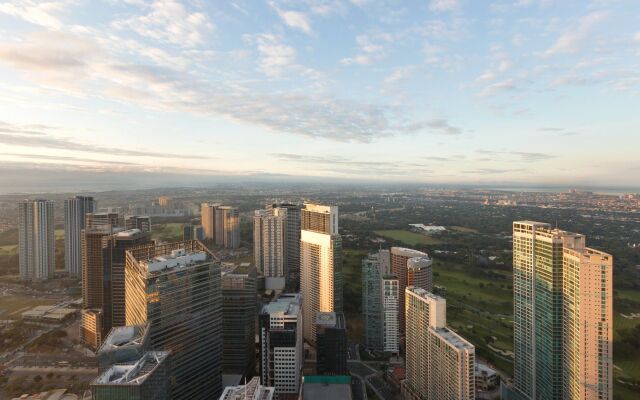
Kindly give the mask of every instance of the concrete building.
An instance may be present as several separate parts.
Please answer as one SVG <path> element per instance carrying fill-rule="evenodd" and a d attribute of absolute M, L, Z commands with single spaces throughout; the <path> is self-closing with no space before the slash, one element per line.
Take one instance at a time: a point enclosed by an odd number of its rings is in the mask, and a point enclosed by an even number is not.
<path fill-rule="evenodd" d="M 82 231 L 85 227 L 85 219 L 87 213 L 94 213 L 96 208 L 96 203 L 92 197 L 86 196 L 75 196 L 64 201 L 64 221 L 65 243 L 65 270 L 71 277 L 80 277 L 82 269 Z"/>
<path fill-rule="evenodd" d="M 316 350 L 317 356 L 316 373 L 319 375 L 349 375 L 347 364 L 347 346 L 346 323 L 345 318 L 343 313 L 327 312 L 319 312 L 316 317 Z"/>
<path fill-rule="evenodd" d="M 171 368 L 170 363 L 171 358 L 169 352 L 157 351 L 146 352 L 139 360 L 132 363 L 114 365 L 99 375 L 90 385 L 93 400 L 156 400 L 171 399 L 170 392 L 170 372 Z"/>
<path fill-rule="evenodd" d="M 286 219 L 287 209 L 274 208 L 269 210 L 256 210 L 254 213 L 254 255 L 255 265 L 258 270 L 265 278 L 265 288 L 273 290 L 283 290 L 285 287 L 286 273 L 285 266 L 285 239 Z"/>
<path fill-rule="evenodd" d="M 582 235 L 552 228 L 549 224 L 531 221 L 516 221 L 513 225 L 514 309 L 514 390 L 521 399 L 611 399 L 613 382 L 612 343 L 612 275 L 613 261 L 611 255 L 586 247 L 586 238 Z"/>
<path fill-rule="evenodd" d="M 613 262 L 612 255 L 581 246 L 584 243 L 578 242 L 580 246 L 571 248 L 565 244 L 563 255 L 563 399 L 578 400 L 613 400 L 613 289 L 612 284 Z"/>
<path fill-rule="evenodd" d="M 243 385 L 233 386 L 227 386 L 218 400 L 273 400 L 275 388 L 261 385 L 259 377 L 253 377 L 249 382 Z"/>
<path fill-rule="evenodd" d="M 351 376 L 347 375 L 331 376 L 322 376 L 308 375 L 303 378 L 302 390 L 299 399 L 302 400 L 324 400 L 329 399 L 338 400 L 353 400 L 353 395 L 351 389 Z"/>
<path fill-rule="evenodd" d="M 81 342 L 93 349 L 98 349 L 102 343 L 104 329 L 103 324 L 103 316 L 102 309 L 98 308 L 83 308 L 81 311 L 80 334 L 80 338 Z"/>
<path fill-rule="evenodd" d="M 379 252 L 367 256 L 362 262 L 362 302 L 363 324 L 363 343 L 367 348 L 378 351 L 383 351 L 383 312 L 382 307 L 383 303 L 382 298 L 382 278 L 383 274 L 381 265 Z"/>
<path fill-rule="evenodd" d="M 222 298 L 223 320 L 223 343 L 224 347 L 222 369 L 225 374 L 238 374 L 244 376 L 251 376 L 255 369 L 255 343 L 257 307 L 256 268 L 244 268 L 243 272 L 240 267 L 233 267 L 222 272 Z"/>
<path fill-rule="evenodd" d="M 173 199 L 171 197 L 165 196 L 160 196 L 158 200 L 158 203 L 160 207 L 168 208 L 172 208 L 174 205 Z"/>
<path fill-rule="evenodd" d="M 399 314 L 404 311 L 399 309 L 401 293 L 399 290 L 399 279 L 394 275 L 383 275 L 381 282 L 382 310 L 382 327 L 383 351 L 398 354 L 400 349 L 399 324 Z"/>
<path fill-rule="evenodd" d="M 104 317 L 103 332 L 103 337 L 107 335 L 112 327 L 124 326 L 126 321 L 125 312 L 125 275 L 126 251 L 141 246 L 148 245 L 151 241 L 151 236 L 149 231 L 143 231 L 139 229 L 130 229 L 116 232 L 104 239 L 102 251 L 103 259 L 103 301 L 102 308 Z"/>
<path fill-rule="evenodd" d="M 304 360 L 303 335 L 302 329 L 303 321 L 302 298 L 300 294 L 283 294 L 279 298 L 264 306 L 259 317 L 260 335 L 260 373 L 262 382 L 266 385 L 274 387 L 276 396 L 279 400 L 288 399 L 297 399 L 300 390 L 302 371 Z"/>
<path fill-rule="evenodd" d="M 85 215 L 85 229 L 98 228 L 106 226 L 114 228 L 117 227 L 121 227 L 120 218 L 118 213 L 112 212 L 106 213 L 89 213 Z"/>
<path fill-rule="evenodd" d="M 342 243 L 338 228 L 338 208 L 333 206 L 327 206 L 312 204 L 306 204 L 301 211 L 301 254 L 300 258 L 301 266 L 301 291 L 303 299 L 304 337 L 310 344 L 315 345 L 316 333 L 315 317 L 318 312 L 327 312 L 342 311 Z"/>
<path fill-rule="evenodd" d="M 237 208 L 229 206 L 218 206 L 215 210 L 215 241 L 216 245 L 226 248 L 238 248 L 240 244 L 239 217 L 239 211 Z"/>
<path fill-rule="evenodd" d="M 54 202 L 46 200 L 25 200 L 19 203 L 18 223 L 19 233 L 19 263 L 20 279 L 24 281 L 45 281 L 52 277 L 55 270 L 55 241 L 54 218 Z"/>
<path fill-rule="evenodd" d="M 608 254 L 586 247 L 586 238 L 582 235 L 553 228 L 548 224 L 531 221 L 515 221 L 513 226 L 514 308 L 514 390 L 521 399 L 612 399 L 612 272 L 613 258 Z"/>
<path fill-rule="evenodd" d="M 291 290 L 295 292 L 300 291 L 300 246 L 301 224 L 301 210 L 302 206 L 298 204 L 284 203 L 277 203 L 271 205 L 272 214 L 276 214 L 275 210 L 279 210 L 279 214 L 286 214 L 284 247 L 285 259 L 285 264 L 284 269 L 287 275 L 286 280 L 286 286 Z"/>
<path fill-rule="evenodd" d="M 207 399 L 219 397 L 222 392 L 221 372 L 223 348 L 222 343 L 222 311 L 220 263 L 206 247 L 196 240 L 157 245 L 148 245 L 127 251 L 125 275 L 126 325 L 149 324 L 150 345 L 152 349 L 172 352 L 171 361 L 171 395 L 173 399 Z"/>
<path fill-rule="evenodd" d="M 151 232 L 151 220 L 149 216 L 132 215 L 125 217 L 125 230 L 137 229 L 143 232 Z"/>
<path fill-rule="evenodd" d="M 201 203 L 201 225 L 203 229 L 204 241 L 215 243 L 216 226 L 215 219 L 216 215 L 215 210 L 218 204 L 208 203 Z"/>
<path fill-rule="evenodd" d="M 397 276 L 399 284 L 399 293 L 402 294 L 408 286 L 413 286 L 420 287 L 428 291 L 432 291 L 432 261 L 426 253 L 411 249 L 396 247 L 390 248 L 390 263 L 391 273 Z M 405 332 L 405 316 L 404 312 L 400 312 L 399 317 L 399 328 L 401 334 Z M 400 299 L 399 310 L 405 310 L 404 296 L 400 295 Z"/>
<path fill-rule="evenodd" d="M 458 400 L 475 400 L 475 348 L 467 341 L 446 327 L 446 300 L 421 288 L 409 287 L 405 290 L 406 318 L 406 378 L 402 386 L 403 395 L 408 399 L 425 400 L 453 399 Z"/>
<path fill-rule="evenodd" d="M 492 368 L 485 364 L 480 362 L 476 362 L 475 369 L 475 386 L 477 392 L 488 392 L 494 390 L 499 387 L 500 383 L 500 378 L 496 371 Z"/>

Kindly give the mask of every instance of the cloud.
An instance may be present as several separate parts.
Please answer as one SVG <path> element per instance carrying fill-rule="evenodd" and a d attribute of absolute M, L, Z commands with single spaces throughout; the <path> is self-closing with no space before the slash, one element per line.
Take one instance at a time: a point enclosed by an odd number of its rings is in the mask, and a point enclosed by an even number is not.
<path fill-rule="evenodd" d="M 485 87 L 480 93 L 480 97 L 487 97 L 492 96 L 500 92 L 509 91 L 513 91 L 517 89 L 516 80 L 513 78 L 507 78 L 501 81 L 493 83 Z M 488 75 L 484 77 L 489 77 Z"/>
<path fill-rule="evenodd" d="M 138 15 L 116 21 L 112 25 L 117 29 L 129 29 L 143 36 L 160 42 L 189 47 L 196 46 L 203 43 L 206 34 L 214 30 L 214 24 L 205 13 L 197 11 L 189 11 L 180 1 L 172 0 L 157 0 L 144 7 L 147 11 L 145 15 Z"/>
<path fill-rule="evenodd" d="M 532 162 L 537 161 L 541 161 L 556 158 L 556 156 L 549 154 L 537 152 L 509 151 L 504 151 L 482 150 L 483 149 L 476 151 L 479 153 L 492 156 L 496 158 L 500 158 L 503 156 L 514 156 L 522 161 Z"/>
<path fill-rule="evenodd" d="M 0 156 L 7 156 L 24 158 L 29 159 L 55 161 L 72 161 L 82 163 L 102 164 L 107 165 L 137 166 L 141 164 L 136 163 L 108 160 L 103 160 L 83 158 L 76 157 L 70 156 L 58 156 L 38 154 L 5 153 L 0 153 Z"/>
<path fill-rule="evenodd" d="M 638 32 L 634 35 L 634 41 L 640 43 L 640 31 Z"/>
<path fill-rule="evenodd" d="M 609 15 L 607 12 L 597 11 L 599 12 L 593 12 L 581 18 L 576 26 L 572 26 L 563 33 L 545 53 L 546 56 L 552 56 L 562 54 L 576 53 L 587 45 L 593 28 L 607 19 Z"/>
<path fill-rule="evenodd" d="M 511 168 L 480 168 L 478 169 L 462 171 L 462 173 L 467 174 L 475 174 L 490 175 L 503 174 L 511 172 L 524 172 L 526 169 L 519 168 L 515 169 Z"/>
<path fill-rule="evenodd" d="M 256 43 L 257 49 L 261 56 L 260 65 L 259 70 L 269 77 L 276 77 L 281 75 L 290 67 L 296 64 L 296 52 L 293 47 L 282 43 L 282 37 L 272 34 L 261 34 L 256 37 Z"/>
<path fill-rule="evenodd" d="M 308 16 L 302 12 L 296 11 L 285 11 L 277 9 L 277 13 L 284 23 L 290 27 L 300 30 L 307 34 L 311 34 L 312 30 L 311 26 Z"/>
<path fill-rule="evenodd" d="M 392 73 L 384 79 L 385 84 L 395 84 L 404 81 L 408 80 L 413 74 L 417 66 L 409 65 L 410 66 L 405 66 L 394 69 Z"/>
<path fill-rule="evenodd" d="M 385 44 L 394 41 L 397 37 L 394 35 L 386 33 L 378 33 L 380 34 L 368 35 L 358 35 L 356 38 L 356 42 L 359 48 L 359 53 L 352 57 L 343 58 L 340 62 L 345 65 L 351 65 L 355 64 L 362 65 L 368 65 L 385 57 Z"/>
<path fill-rule="evenodd" d="M 0 133 L 0 144 L 15 146 L 37 148 L 44 148 L 97 153 L 118 156 L 156 157 L 182 158 L 186 157 L 200 159 L 210 159 L 210 157 L 204 157 L 196 155 L 175 154 L 167 153 L 119 148 L 109 147 L 87 143 L 81 143 L 65 138 L 52 136 L 40 131 L 29 131 L 26 135 L 21 132 L 25 130 L 23 126 L 2 122 L 0 124 L 3 128 L 0 132 L 12 132 L 10 133 Z"/>
<path fill-rule="evenodd" d="M 51 1 L 31 0 L 14 0 L 0 3 L 0 13 L 2 13 L 16 17 L 33 24 L 56 30 L 61 28 L 63 24 L 58 15 L 65 11 L 71 4 L 76 2 L 73 0 Z"/>
<path fill-rule="evenodd" d="M 457 9 L 459 6 L 459 0 L 431 0 L 429 7 L 431 10 L 436 11 L 451 11 Z"/>
<path fill-rule="evenodd" d="M 442 134 L 451 135 L 458 135 L 462 133 L 462 129 L 450 125 L 449 122 L 443 119 L 435 119 L 424 122 L 426 126 Z"/>

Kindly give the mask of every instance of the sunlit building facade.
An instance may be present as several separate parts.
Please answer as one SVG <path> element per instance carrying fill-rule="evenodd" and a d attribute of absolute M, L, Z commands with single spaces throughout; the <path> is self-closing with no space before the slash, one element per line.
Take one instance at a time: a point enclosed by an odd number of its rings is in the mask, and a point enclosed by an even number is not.
<path fill-rule="evenodd" d="M 398 278 L 400 298 L 399 310 L 405 310 L 405 305 L 404 303 L 405 299 L 402 294 L 408 286 L 413 286 L 420 287 L 428 291 L 432 291 L 432 261 L 426 253 L 412 249 L 397 247 L 390 248 L 390 265 L 391 273 Z M 400 312 L 399 319 L 399 327 L 401 335 L 405 330 L 405 317 L 404 312 Z"/>
<path fill-rule="evenodd" d="M 315 316 L 319 312 L 329 312 L 342 311 L 342 242 L 338 230 L 338 207 L 310 204 L 306 204 L 301 211 L 301 240 L 300 244 L 301 278 L 301 291 L 303 299 L 304 331 L 304 339 L 315 346 L 316 334 Z"/>
<path fill-rule="evenodd" d="M 18 223 L 19 233 L 19 265 L 20 279 L 24 281 L 44 281 L 52 278 L 55 270 L 55 241 L 54 218 L 54 202 L 47 200 L 25 200 L 19 203 L 19 219 Z"/>

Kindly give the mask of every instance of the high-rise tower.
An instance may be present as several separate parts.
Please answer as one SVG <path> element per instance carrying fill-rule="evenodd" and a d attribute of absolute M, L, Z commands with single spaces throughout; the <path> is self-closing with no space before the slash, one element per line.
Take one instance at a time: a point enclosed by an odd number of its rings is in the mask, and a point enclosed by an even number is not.
<path fill-rule="evenodd" d="M 407 399 L 432 400 L 448 399 L 465 400 L 475 400 L 475 348 L 469 342 L 446 327 L 446 302 L 444 298 L 435 295 L 421 288 L 409 287 L 405 290 L 406 318 L 406 379 L 403 383 L 403 391 Z"/>
<path fill-rule="evenodd" d="M 530 221 L 516 221 L 513 226 L 514 332 L 514 389 L 521 397 L 532 400 L 543 399 L 610 399 L 612 395 L 612 360 L 611 351 L 612 333 L 611 288 L 612 256 L 586 247 L 585 236 L 552 228 L 549 224 Z"/>
<path fill-rule="evenodd" d="M 222 358 L 222 312 L 220 263 L 206 247 L 196 240 L 164 244 L 144 246 L 127 251 L 125 273 L 126 325 L 149 324 L 151 349 L 171 352 L 171 399 L 206 399 L 217 398 L 222 392 L 221 370 Z"/>
<path fill-rule="evenodd" d="M 286 216 L 287 210 L 276 209 L 269 210 L 256 210 L 254 214 L 254 256 L 256 268 L 262 273 L 265 278 L 265 288 L 284 290 L 286 273 L 285 266 L 285 238 Z"/>
<path fill-rule="evenodd" d="M 30 281 L 44 281 L 52 277 L 55 270 L 55 242 L 54 219 L 54 205 L 52 201 L 44 200 L 25 200 L 19 203 L 19 268 L 21 280 Z"/>
<path fill-rule="evenodd" d="M 399 327 L 400 333 L 405 333 L 405 306 L 404 302 L 405 298 L 403 294 L 407 286 L 414 286 L 422 288 L 428 291 L 432 291 L 432 261 L 426 253 L 416 250 L 398 247 L 392 247 L 390 250 L 390 263 L 391 273 L 395 275 L 398 279 L 400 296 L 399 311 Z"/>
<path fill-rule="evenodd" d="M 64 220 L 65 242 L 65 269 L 69 276 L 80 276 L 82 269 L 82 250 L 81 246 L 82 240 L 82 231 L 85 227 L 85 219 L 87 213 L 94 213 L 96 205 L 93 197 L 83 196 L 75 196 L 64 201 Z"/>
<path fill-rule="evenodd" d="M 341 238 L 338 232 L 338 207 L 311 204 L 306 204 L 301 211 L 301 258 L 301 291 L 303 300 L 304 332 L 304 337 L 310 344 L 315 344 L 316 336 L 316 313 L 342 311 L 342 245 Z"/>

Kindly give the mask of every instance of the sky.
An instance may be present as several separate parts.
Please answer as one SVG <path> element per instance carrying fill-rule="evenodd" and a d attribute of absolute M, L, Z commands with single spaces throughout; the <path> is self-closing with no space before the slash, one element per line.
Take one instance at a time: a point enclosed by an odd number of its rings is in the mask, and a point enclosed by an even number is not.
<path fill-rule="evenodd" d="M 172 182 L 207 177 L 288 178 L 420 183 L 640 187 L 640 1 L 636 0 L 207 0 L 86 0 L 0 0 L 0 176 L 0 185 L 10 181 L 39 186 L 45 178 L 72 181 L 79 176 L 152 177 L 155 184 L 170 175 Z"/>

